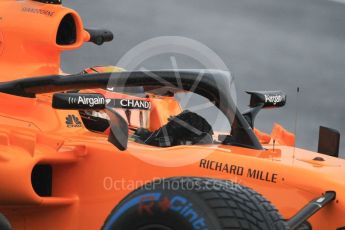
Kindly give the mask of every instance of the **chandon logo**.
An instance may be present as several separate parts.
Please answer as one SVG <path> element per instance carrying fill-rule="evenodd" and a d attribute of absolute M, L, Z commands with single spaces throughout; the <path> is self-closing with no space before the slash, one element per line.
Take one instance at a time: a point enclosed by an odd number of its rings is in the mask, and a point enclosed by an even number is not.
<path fill-rule="evenodd" d="M 282 102 L 284 99 L 285 98 L 281 95 L 269 95 L 265 94 L 265 103 L 267 103 L 268 102 L 274 104 L 272 105 L 276 105 L 278 103 Z"/>
<path fill-rule="evenodd" d="M 151 107 L 151 103 L 149 101 L 141 100 L 123 99 L 122 99 L 118 101 L 120 107 L 125 108 L 134 109 L 138 109 L 149 110 Z"/>
<path fill-rule="evenodd" d="M 93 97 L 80 96 L 76 97 L 69 97 L 68 99 L 68 103 L 70 104 L 87 105 L 92 108 L 93 107 L 96 105 L 101 105 L 105 104 L 105 99 L 102 97 Z"/>

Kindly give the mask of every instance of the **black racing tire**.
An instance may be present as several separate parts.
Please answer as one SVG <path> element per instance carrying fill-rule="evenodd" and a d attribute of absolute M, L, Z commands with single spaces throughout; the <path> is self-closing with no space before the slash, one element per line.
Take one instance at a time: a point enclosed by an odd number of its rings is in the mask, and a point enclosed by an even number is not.
<path fill-rule="evenodd" d="M 229 181 L 225 181 L 206 178 L 200 178 L 180 177 L 178 178 L 171 178 L 153 182 L 142 187 L 128 195 L 117 207 L 115 207 L 104 223 L 103 229 L 108 230 L 183 230 L 207 229 L 210 230 L 243 229 L 273 230 L 280 229 L 289 229 L 287 224 L 277 210 L 261 195 L 251 189 Z"/>
<path fill-rule="evenodd" d="M 11 224 L 10 223 L 6 217 L 1 213 L 0 214 L 0 229 L 3 230 L 11 230 L 12 228 Z"/>

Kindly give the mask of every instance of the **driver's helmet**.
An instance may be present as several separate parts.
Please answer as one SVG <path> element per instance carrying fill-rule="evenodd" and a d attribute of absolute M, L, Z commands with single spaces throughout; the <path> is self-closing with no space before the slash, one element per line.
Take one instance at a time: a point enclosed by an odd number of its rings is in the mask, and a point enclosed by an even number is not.
<path fill-rule="evenodd" d="M 98 89 L 88 90 L 88 92 L 99 93 L 103 95 L 106 99 L 107 107 L 110 107 L 123 117 L 127 121 L 130 130 L 135 130 L 139 128 L 148 129 L 150 124 L 150 114 L 151 104 L 150 99 L 146 97 L 143 87 L 128 87 L 118 90 L 114 87 L 103 89 Z M 109 117 L 105 111 L 94 111 L 79 111 L 84 124 L 89 130 L 100 132 L 109 132 Z M 87 74 L 105 72 L 119 72 L 124 71 L 123 69 L 115 66 L 97 66 L 85 69 L 82 73 Z"/>

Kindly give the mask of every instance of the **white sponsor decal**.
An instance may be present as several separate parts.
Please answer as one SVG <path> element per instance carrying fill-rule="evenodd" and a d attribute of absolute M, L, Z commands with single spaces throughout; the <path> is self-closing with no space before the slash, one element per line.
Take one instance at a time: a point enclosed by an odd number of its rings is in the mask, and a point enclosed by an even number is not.
<path fill-rule="evenodd" d="M 101 97 L 92 97 L 78 96 L 78 98 L 74 97 L 69 97 L 68 99 L 68 103 L 71 104 L 76 104 L 80 105 L 80 104 L 84 105 L 88 105 L 90 107 L 94 107 L 96 105 L 100 105 L 105 104 L 105 99 Z"/>
<path fill-rule="evenodd" d="M 265 93 L 265 103 L 267 103 L 268 102 L 274 104 L 272 105 L 276 105 L 278 103 L 282 102 L 284 100 L 284 96 L 280 95 L 266 95 Z"/>
<path fill-rule="evenodd" d="M 151 107 L 151 103 L 147 101 L 141 100 L 135 100 L 124 99 L 120 100 L 120 105 L 123 107 L 135 108 L 140 109 L 150 109 Z"/>

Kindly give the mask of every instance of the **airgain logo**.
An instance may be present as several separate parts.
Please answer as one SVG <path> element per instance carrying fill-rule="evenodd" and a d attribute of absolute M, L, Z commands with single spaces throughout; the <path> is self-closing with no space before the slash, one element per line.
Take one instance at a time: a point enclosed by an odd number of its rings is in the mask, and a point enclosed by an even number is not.
<path fill-rule="evenodd" d="M 80 105 L 85 105 L 91 108 L 95 106 L 102 105 L 106 104 L 105 103 L 105 100 L 103 96 L 101 95 L 95 94 L 91 94 L 87 96 L 81 96 L 79 95 L 78 97 L 72 96 L 71 95 L 68 99 L 68 103 L 71 105 L 75 104 Z"/>
<path fill-rule="evenodd" d="M 268 102 L 273 104 L 274 105 L 278 104 L 276 103 L 281 103 L 284 99 L 285 101 L 285 97 L 281 95 L 277 94 L 279 95 L 266 95 L 265 93 L 264 97 L 265 95 L 265 103 L 267 103 Z"/>
<path fill-rule="evenodd" d="M 66 118 L 66 126 L 69 128 L 73 128 L 80 127 L 82 126 L 80 121 L 78 117 L 74 115 L 68 115 Z"/>

